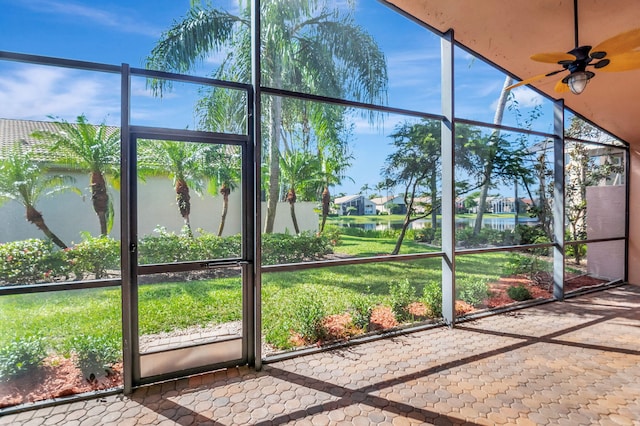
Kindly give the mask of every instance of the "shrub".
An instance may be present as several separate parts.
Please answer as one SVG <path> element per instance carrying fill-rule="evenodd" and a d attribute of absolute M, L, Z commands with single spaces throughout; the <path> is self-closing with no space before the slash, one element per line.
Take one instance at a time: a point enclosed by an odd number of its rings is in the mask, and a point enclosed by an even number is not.
<path fill-rule="evenodd" d="M 82 242 L 65 250 L 56 249 L 50 241 L 35 239 L 16 241 L 0 245 L 0 281 L 8 285 L 17 284 L 29 284 L 50 281 L 57 277 L 68 279 L 72 272 L 77 279 L 82 279 L 88 274 L 94 274 L 95 278 L 104 278 L 108 269 L 119 269 L 120 249 L 120 242 L 105 236 L 93 237 L 84 232 Z"/>
<path fill-rule="evenodd" d="M 508 275 L 528 274 L 531 272 L 533 265 L 533 257 L 525 255 L 518 253 L 511 253 L 506 263 L 503 268 L 503 274 Z"/>
<path fill-rule="evenodd" d="M 47 355 L 43 336 L 35 335 L 15 339 L 7 345 L 0 348 L 0 381 L 4 381 L 24 375 L 29 374 L 40 367 Z"/>
<path fill-rule="evenodd" d="M 401 322 L 409 320 L 410 316 L 405 308 L 415 300 L 415 288 L 410 284 L 409 280 L 406 279 L 400 282 L 395 282 L 390 285 L 389 291 L 391 302 L 391 307 L 397 320 Z"/>
<path fill-rule="evenodd" d="M 141 238 L 139 242 L 140 263 L 145 264 L 178 262 L 192 260 L 221 259 L 241 256 L 241 235 L 221 237 L 199 230 L 200 234 L 197 238 L 184 233 L 177 234 L 167 231 L 161 227 L 155 230 L 157 235 L 151 235 Z"/>
<path fill-rule="evenodd" d="M 370 321 L 372 310 L 373 309 L 372 302 L 370 298 L 363 294 L 359 294 L 353 298 L 350 308 L 352 318 L 355 326 L 361 329 L 366 329 Z M 369 289 L 366 290 L 369 292 Z"/>
<path fill-rule="evenodd" d="M 318 292 L 314 289 L 308 289 L 304 288 L 301 293 L 295 299 L 297 303 L 292 314 L 292 331 L 300 335 L 303 340 L 308 343 L 315 342 L 324 338 L 324 334 L 322 326 L 322 321 L 326 314 L 326 309 Z"/>
<path fill-rule="evenodd" d="M 528 288 L 522 285 L 517 286 L 512 286 L 507 289 L 507 293 L 510 298 L 516 301 L 523 301 L 532 299 L 532 296 Z"/>
<path fill-rule="evenodd" d="M 503 273 L 507 275 L 515 275 L 519 274 L 526 275 L 528 279 L 538 282 L 541 276 L 548 276 L 548 274 L 544 272 L 550 265 L 544 260 L 535 255 L 512 254 L 504 267 Z"/>
<path fill-rule="evenodd" d="M 550 242 L 548 237 L 541 226 L 532 226 L 519 224 L 515 228 L 514 232 L 519 236 L 520 244 L 526 245 L 529 244 L 536 244 Z"/>
<path fill-rule="evenodd" d="M 489 295 L 489 291 L 487 283 L 481 280 L 475 279 L 464 279 L 456 282 L 456 299 L 459 299 L 471 305 L 476 306 L 480 305 Z"/>
<path fill-rule="evenodd" d="M 262 264 L 267 265 L 293 263 L 309 260 L 317 259 L 333 252 L 333 246 L 329 236 L 323 234 L 316 235 L 309 232 L 305 232 L 298 235 L 278 234 L 264 234 L 262 241 Z"/>
<path fill-rule="evenodd" d="M 331 246 L 337 246 L 340 242 L 341 228 L 334 225 L 329 225 L 331 226 L 326 226 L 322 233 L 322 237 L 326 238 Z"/>
<path fill-rule="evenodd" d="M 65 251 L 67 260 L 77 279 L 82 279 L 87 274 L 93 274 L 96 279 L 104 278 L 108 269 L 120 269 L 120 242 L 107 236 L 94 237 L 87 233 L 83 233 L 83 241 Z"/>
<path fill-rule="evenodd" d="M 109 371 L 110 367 L 121 359 L 121 354 L 120 345 L 117 340 L 104 336 L 85 335 L 74 337 L 69 344 L 71 349 L 76 355 L 77 359 L 76 361 L 78 366 L 86 378 L 91 381 Z"/>
<path fill-rule="evenodd" d="M 440 318 L 442 315 L 442 292 L 441 283 L 433 281 L 426 284 L 423 289 L 423 296 L 422 300 L 428 308 L 430 312 L 430 316 L 434 318 Z"/>
<path fill-rule="evenodd" d="M 49 241 L 37 239 L 27 239 L 29 240 L 15 241 L 0 245 L 0 281 L 5 285 L 10 285 L 41 282 L 47 280 L 50 276 L 65 275 L 69 273 L 68 266 L 63 252 L 54 248 L 53 244 Z"/>
<path fill-rule="evenodd" d="M 423 228 L 418 230 L 414 233 L 414 237 L 416 241 L 422 242 L 426 242 L 430 243 L 434 239 L 435 235 L 435 229 L 431 228 Z"/>

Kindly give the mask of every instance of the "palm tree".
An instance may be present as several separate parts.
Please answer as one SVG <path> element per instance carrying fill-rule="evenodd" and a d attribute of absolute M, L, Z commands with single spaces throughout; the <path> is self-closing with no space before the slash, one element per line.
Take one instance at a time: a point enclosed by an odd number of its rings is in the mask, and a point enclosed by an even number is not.
<path fill-rule="evenodd" d="M 363 193 L 365 197 L 367 197 L 369 192 L 372 189 L 368 183 L 366 183 L 360 188 L 360 192 L 362 195 Z"/>
<path fill-rule="evenodd" d="M 225 225 L 229 203 L 229 196 L 232 190 L 236 188 L 241 178 L 241 172 L 240 155 L 237 147 L 220 145 L 214 145 L 206 147 L 204 156 L 205 160 L 203 165 L 205 173 L 210 176 L 208 189 L 211 194 L 215 194 L 219 193 L 223 198 L 223 203 L 220 223 L 218 229 L 217 236 L 222 236 Z"/>
<path fill-rule="evenodd" d="M 44 131 L 36 131 L 31 135 L 35 138 L 51 142 L 49 150 L 57 161 L 72 169 L 77 169 L 90 172 L 90 187 L 92 203 L 99 220 L 101 235 L 107 235 L 112 228 L 114 212 L 113 205 L 108 193 L 107 180 L 116 186 L 119 178 L 120 150 L 120 135 L 117 129 L 108 127 L 103 123 L 98 126 L 89 124 L 85 115 L 79 115 L 75 124 L 62 120 L 54 123 L 60 129 L 56 132 Z"/>
<path fill-rule="evenodd" d="M 493 154 L 494 150 L 489 149 L 485 158 L 484 171 L 484 177 L 479 200 L 479 205 L 474 228 L 474 235 L 477 235 L 480 231 L 482 227 L 483 216 L 486 209 L 487 199 L 489 189 L 492 185 L 492 174 L 495 165 L 494 160 L 495 154 Z M 510 93 L 507 88 L 513 83 L 513 79 L 507 75 L 504 82 L 498 101 L 494 117 L 494 124 L 501 125 L 503 120 L 504 110 Z M 494 140 L 500 138 L 500 130 L 498 129 L 493 132 L 490 143 Z"/>
<path fill-rule="evenodd" d="M 324 156 L 320 158 L 321 165 L 322 187 L 321 199 L 322 209 L 322 219 L 320 229 L 320 233 L 323 232 L 329 212 L 331 199 L 330 188 L 332 186 L 340 184 L 345 177 L 344 172 L 350 165 L 351 156 L 345 152 L 343 156 Z"/>
<path fill-rule="evenodd" d="M 296 188 L 301 188 L 304 190 L 304 186 L 311 186 L 319 180 L 318 174 L 319 168 L 317 159 L 308 152 L 300 151 L 288 151 L 280 158 L 280 168 L 283 174 L 284 179 L 288 188 L 286 199 L 290 206 L 290 211 L 295 233 L 299 234 L 300 232 L 295 212 L 295 204 L 297 200 Z"/>
<path fill-rule="evenodd" d="M 191 204 L 190 187 L 198 193 L 202 192 L 206 178 L 206 173 L 203 166 L 203 160 L 205 156 L 203 145 L 189 142 L 163 141 L 157 141 L 141 140 L 139 146 L 140 157 L 139 164 L 143 175 L 168 175 L 172 180 L 176 194 L 176 201 L 180 214 L 183 218 L 187 234 L 193 236 L 190 220 Z"/>
<path fill-rule="evenodd" d="M 386 62 L 383 54 L 371 36 L 355 23 L 350 10 L 345 11 L 333 6 L 328 0 L 290 0 L 286 1 L 266 1 L 261 3 L 262 38 L 261 43 L 262 79 L 265 86 L 291 89 L 342 98 L 350 97 L 360 101 L 375 103 L 384 103 L 387 84 Z M 214 77 L 249 82 L 251 69 L 250 2 L 245 2 L 237 16 L 195 1 L 186 17 L 165 32 L 147 59 L 147 68 L 186 73 L 214 52 L 223 52 L 227 55 Z M 269 170 L 268 202 L 264 232 L 272 232 L 280 187 L 280 174 L 279 165 L 283 112 L 281 96 L 264 98 L 263 103 L 270 124 L 265 127 L 267 149 L 265 153 Z M 152 83 L 156 93 L 162 94 L 165 84 L 158 81 Z M 210 118 L 220 117 L 220 114 L 212 114 Z M 323 123 L 329 127 L 332 123 Z"/>
<path fill-rule="evenodd" d="M 36 163 L 29 152 L 23 152 L 17 143 L 13 148 L 3 153 L 0 162 L 0 204 L 10 200 L 18 201 L 26 208 L 26 220 L 35 225 L 54 243 L 64 250 L 68 246 L 55 234 L 49 229 L 44 220 L 42 213 L 37 210 L 35 206 L 38 200 L 44 196 L 48 196 L 70 190 L 80 193 L 77 188 L 70 186 L 74 179 L 69 176 L 46 176 L 47 171 Z"/>

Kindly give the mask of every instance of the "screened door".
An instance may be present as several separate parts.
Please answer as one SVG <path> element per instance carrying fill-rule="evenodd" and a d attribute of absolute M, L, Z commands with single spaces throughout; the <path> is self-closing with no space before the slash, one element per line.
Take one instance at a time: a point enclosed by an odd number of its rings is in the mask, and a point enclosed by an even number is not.
<path fill-rule="evenodd" d="M 221 367 L 247 363 L 248 276 L 251 272 L 248 260 L 246 182 L 246 141 L 239 137 L 188 131 L 171 131 L 164 134 L 153 131 L 137 131 L 132 133 L 131 142 L 135 165 L 130 181 L 131 238 L 130 251 L 135 274 L 132 278 L 132 344 L 134 385 Z"/>

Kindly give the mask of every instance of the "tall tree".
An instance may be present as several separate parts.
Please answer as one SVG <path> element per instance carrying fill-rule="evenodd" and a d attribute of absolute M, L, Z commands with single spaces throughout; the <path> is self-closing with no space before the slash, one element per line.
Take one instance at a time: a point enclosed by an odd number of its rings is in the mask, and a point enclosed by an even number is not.
<path fill-rule="evenodd" d="M 299 235 L 300 231 L 295 212 L 295 204 L 297 200 L 296 188 L 304 190 L 304 186 L 313 186 L 316 182 L 320 180 L 318 163 L 317 159 L 308 152 L 300 151 L 290 151 L 281 156 L 280 165 L 284 180 L 287 186 L 287 191 L 286 200 L 290 206 L 290 212 L 295 233 Z"/>
<path fill-rule="evenodd" d="M 497 151 L 490 146 L 485 152 L 483 178 L 483 182 L 480 191 L 480 196 L 478 204 L 478 209 L 474 229 L 474 234 L 478 234 L 481 230 L 484 212 L 486 208 L 488 192 L 492 184 L 492 176 L 494 169 Z M 508 98 L 510 92 L 507 88 L 514 82 L 510 76 L 506 76 L 498 101 L 494 117 L 494 124 L 498 125 L 502 124 L 504 111 Z M 500 130 L 495 130 L 487 142 L 491 143 L 500 140 Z"/>
<path fill-rule="evenodd" d="M 440 123 L 432 120 L 424 120 L 419 123 L 412 123 L 406 122 L 396 127 L 396 131 L 389 136 L 393 138 L 393 151 L 387 158 L 383 174 L 392 186 L 402 186 L 404 195 L 404 201 L 407 208 L 400 233 L 392 254 L 398 254 L 408 227 L 415 221 L 432 215 L 432 225 L 435 229 L 436 215 L 440 201 L 438 197 L 438 184 L 441 173 Z M 416 199 L 419 195 L 425 195 L 429 199 L 429 203 L 422 203 L 423 213 L 416 214 Z"/>
<path fill-rule="evenodd" d="M 25 207 L 27 221 L 34 224 L 39 229 L 55 244 L 59 247 L 64 249 L 68 247 L 57 235 L 52 232 L 45 222 L 42 213 L 36 209 L 36 204 L 40 198 L 71 190 L 80 193 L 79 189 L 72 186 L 73 180 L 70 176 L 57 175 L 51 176 L 47 174 L 47 170 L 39 165 L 32 157 L 31 153 L 27 151 L 23 152 L 19 144 L 15 144 L 12 148 L 2 153 L 0 160 L 0 204 L 10 200 L 17 201 Z"/>
<path fill-rule="evenodd" d="M 363 194 L 367 199 L 369 191 L 371 191 L 371 188 L 369 184 L 367 183 L 365 183 L 360 189 L 360 193 Z"/>
<path fill-rule="evenodd" d="M 208 189 L 211 194 L 220 194 L 223 199 L 220 223 L 218 227 L 217 235 L 222 236 L 224 230 L 229 204 L 229 196 L 232 190 L 235 190 L 241 179 L 241 155 L 238 147 L 227 145 L 211 145 L 204 148 L 204 162 L 202 166 L 205 174 L 209 176 L 208 181 Z"/>
<path fill-rule="evenodd" d="M 106 235 L 110 232 L 113 225 L 114 211 L 112 201 L 108 193 L 107 179 L 114 185 L 118 184 L 120 169 L 120 134 L 118 129 L 108 127 L 103 123 L 99 125 L 90 124 L 84 114 L 77 117 L 75 124 L 61 119 L 54 124 L 60 129 L 56 132 L 44 131 L 37 131 L 32 134 L 33 137 L 50 142 L 49 148 L 56 161 L 63 164 L 71 169 L 87 171 L 91 174 L 89 182 L 93 207 L 98 217 L 101 235 Z"/>
<path fill-rule="evenodd" d="M 205 150 L 202 144 L 189 142 L 141 140 L 139 144 L 139 163 L 144 175 L 168 175 L 173 183 L 176 195 L 176 203 L 180 214 L 184 221 L 184 225 L 189 236 L 193 236 L 190 220 L 191 206 L 191 198 L 190 189 L 202 194 L 207 176 L 203 166 L 205 155 Z"/>
<path fill-rule="evenodd" d="M 323 233 L 330 208 L 331 198 L 330 188 L 335 185 L 339 185 L 346 177 L 344 173 L 351 163 L 352 157 L 345 149 L 340 155 L 340 151 L 331 150 L 320 157 L 321 177 L 321 186 L 322 190 L 321 195 L 322 217 L 321 221 L 320 232 Z"/>
<path fill-rule="evenodd" d="M 262 81 L 265 86 L 290 89 L 374 103 L 386 101 L 387 75 L 385 58 L 372 37 L 354 22 L 351 9 L 339 8 L 327 0 L 290 0 L 286 1 L 262 1 L 260 10 L 262 29 L 261 43 Z M 147 68 L 181 72 L 187 72 L 199 64 L 212 53 L 224 53 L 225 57 L 222 64 L 214 74 L 216 78 L 250 82 L 250 2 L 241 3 L 239 13 L 235 15 L 198 1 L 192 1 L 192 7 L 184 19 L 165 32 L 147 59 Z M 269 168 L 265 232 L 272 232 L 277 203 L 280 197 L 280 173 L 279 164 L 283 126 L 283 97 L 273 96 L 262 99 L 268 124 L 265 128 L 264 139 L 266 143 L 265 157 Z M 154 87 L 160 95 L 165 85 L 157 80 Z M 217 113 L 209 118 L 222 117 Z M 294 110 L 296 114 L 302 114 L 302 110 Z M 324 126 L 331 126 L 331 122 L 324 122 Z"/>

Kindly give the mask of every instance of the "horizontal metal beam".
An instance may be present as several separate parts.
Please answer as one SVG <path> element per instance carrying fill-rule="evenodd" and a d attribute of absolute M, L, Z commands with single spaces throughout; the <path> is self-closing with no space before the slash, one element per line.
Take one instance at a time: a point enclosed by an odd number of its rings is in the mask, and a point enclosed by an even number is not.
<path fill-rule="evenodd" d="M 129 127 L 132 137 L 140 139 L 154 139 L 158 138 L 165 139 L 169 137 L 176 141 L 193 142 L 198 142 L 215 143 L 227 145 L 241 145 L 249 143 L 249 136 L 240 134 L 230 134 L 213 132 L 190 130 L 151 127 L 143 126 L 132 126 Z"/>
<path fill-rule="evenodd" d="M 274 265 L 266 265 L 261 268 L 263 273 L 276 272 L 288 272 L 300 270 L 326 267 L 343 266 L 365 264 L 398 261 L 403 262 L 422 259 L 442 257 L 444 252 L 434 252 L 430 253 L 411 254 L 401 255 L 388 255 L 373 257 L 352 258 L 298 263 Z"/>
<path fill-rule="evenodd" d="M 116 73 L 121 73 L 121 66 L 113 65 L 84 61 L 73 60 L 37 55 L 26 54 L 4 51 L 0 51 L 0 59 L 15 61 L 40 65 L 55 66 L 69 68 Z"/>
<path fill-rule="evenodd" d="M 365 109 L 380 112 L 392 113 L 434 120 L 443 120 L 444 116 L 437 114 L 423 112 L 368 103 L 346 100 L 330 97 L 310 94 L 300 93 L 292 91 L 267 87 L 262 87 L 260 91 L 264 94 L 301 99 L 350 107 Z"/>
<path fill-rule="evenodd" d="M 117 287 L 121 286 L 121 278 L 115 278 L 114 279 L 87 281 L 55 283 L 49 283 L 26 285 L 22 285 L 6 286 L 0 287 L 0 296 L 8 295 L 27 294 L 49 292 L 54 292 L 98 288 Z"/>
<path fill-rule="evenodd" d="M 227 81 L 205 77 L 190 75 L 179 74 L 170 72 L 155 70 L 140 68 L 131 68 L 130 71 L 131 75 L 171 80 L 191 83 L 195 83 L 214 86 L 224 88 L 240 90 L 248 92 L 251 90 L 251 85 L 239 82 Z"/>

